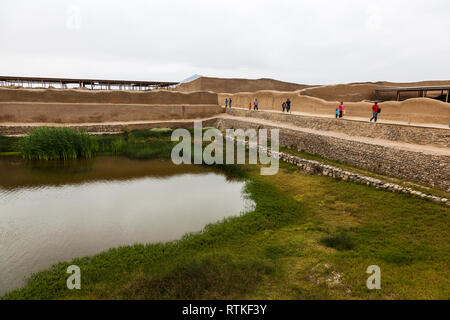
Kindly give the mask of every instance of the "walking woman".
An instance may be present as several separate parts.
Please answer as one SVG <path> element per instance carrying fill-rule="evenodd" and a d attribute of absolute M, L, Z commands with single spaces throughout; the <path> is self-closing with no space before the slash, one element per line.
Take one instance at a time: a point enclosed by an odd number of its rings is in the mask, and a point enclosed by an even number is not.
<path fill-rule="evenodd" d="M 255 99 L 254 104 L 254 110 L 258 110 L 258 101 L 259 100 Z"/>
<path fill-rule="evenodd" d="M 345 103 L 341 102 L 338 108 L 339 110 L 339 118 L 342 118 L 344 114 L 344 104 Z"/>

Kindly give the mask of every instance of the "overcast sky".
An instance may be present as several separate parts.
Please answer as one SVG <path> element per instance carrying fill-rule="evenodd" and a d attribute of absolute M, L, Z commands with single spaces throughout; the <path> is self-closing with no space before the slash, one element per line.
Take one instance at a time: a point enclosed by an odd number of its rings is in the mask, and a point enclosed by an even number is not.
<path fill-rule="evenodd" d="M 446 0 L 338 0 L 284 0 L 229 0 L 225 1 L 213 0 L 198 1 L 190 0 L 75 0 L 71 1 L 51 0 L 0 0 L 0 75 L 9 75 L 175 81 L 179 81 L 194 74 L 222 77 L 257 78 L 272 78 L 300 83 L 319 84 L 385 80 L 396 81 L 409 81 L 439 79 L 450 80 L 450 1 Z"/>

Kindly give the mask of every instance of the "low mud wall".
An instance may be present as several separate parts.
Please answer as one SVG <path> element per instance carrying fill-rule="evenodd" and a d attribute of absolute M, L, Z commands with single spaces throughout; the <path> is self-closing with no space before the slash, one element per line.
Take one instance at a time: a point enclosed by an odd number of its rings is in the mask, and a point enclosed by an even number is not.
<path fill-rule="evenodd" d="M 281 104 L 289 98 L 291 101 L 291 111 L 295 111 L 318 114 L 325 114 L 334 115 L 340 101 L 326 101 L 318 98 L 302 95 L 300 91 L 294 92 L 260 91 L 253 93 L 218 94 L 219 104 L 224 106 L 226 97 L 232 97 L 232 106 L 243 108 L 248 108 L 249 103 L 253 103 L 258 98 L 259 110 L 281 110 Z M 378 118 L 383 119 L 401 121 L 415 123 L 450 124 L 450 103 L 446 103 L 428 98 L 417 98 L 399 102 L 395 101 L 380 102 L 381 112 Z M 361 117 L 369 119 L 372 115 L 371 102 L 349 102 L 344 100 L 345 110 L 345 116 Z"/>
<path fill-rule="evenodd" d="M 361 142 L 341 139 L 333 137 L 281 128 L 280 128 L 280 145 L 318 155 L 360 167 L 378 173 L 410 181 L 414 181 L 427 184 L 435 187 L 450 191 L 450 157 L 403 150 L 390 147 L 369 144 Z M 231 129 L 275 129 L 277 127 L 228 118 L 222 118 L 217 121 L 216 125 L 220 130 Z"/>
<path fill-rule="evenodd" d="M 217 104 L 217 94 L 210 92 L 197 92 L 185 93 L 165 90 L 147 91 L 131 91 L 109 90 L 68 89 L 44 89 L 0 88 L 0 102 L 30 102 L 53 103 L 89 103 L 100 104 L 104 103 L 113 104 L 161 104 L 165 105 L 182 104 L 192 104 L 196 105 L 207 104 Z"/>
<path fill-rule="evenodd" d="M 119 133 L 128 130 L 145 130 L 155 128 L 170 128 L 174 129 L 179 128 L 190 128 L 194 127 L 194 120 L 187 121 L 171 121 L 159 122 L 137 123 L 129 122 L 131 123 L 117 124 L 104 124 L 100 123 L 90 124 L 75 124 L 53 125 L 56 126 L 62 126 L 97 134 L 106 133 Z M 40 126 L 31 124 L 3 125 L 0 124 L 0 134 L 9 136 L 22 135 L 33 130 Z M 217 120 L 214 118 L 210 118 L 212 119 L 202 120 L 203 126 L 214 126 Z"/>
<path fill-rule="evenodd" d="M 164 90 L 152 91 L 126 91 L 66 89 L 42 89 L 0 88 L 0 122 L 37 123 L 88 123 L 126 121 L 140 121 L 190 119 L 210 117 L 222 112 L 218 105 L 217 94 L 210 92 L 200 92 L 184 93 Z"/>
<path fill-rule="evenodd" d="M 390 124 L 379 123 L 375 124 L 367 122 L 339 119 L 333 119 L 292 114 L 286 114 L 260 111 L 258 112 L 227 108 L 225 113 L 235 116 L 262 119 L 285 124 L 291 124 L 301 128 L 344 133 L 350 136 L 356 136 L 382 139 L 391 141 L 450 148 L 450 129 L 430 128 L 426 127 Z"/>
<path fill-rule="evenodd" d="M 28 103 L 20 102 L 10 103 L 0 102 L 0 122 L 17 123 L 87 123 L 106 122 L 129 121 L 143 121 L 166 120 L 206 118 L 223 112 L 223 109 L 216 104 L 206 105 L 208 104 L 194 105 L 183 104 L 177 105 L 157 105 L 135 104 L 100 104 L 78 103 Z"/>

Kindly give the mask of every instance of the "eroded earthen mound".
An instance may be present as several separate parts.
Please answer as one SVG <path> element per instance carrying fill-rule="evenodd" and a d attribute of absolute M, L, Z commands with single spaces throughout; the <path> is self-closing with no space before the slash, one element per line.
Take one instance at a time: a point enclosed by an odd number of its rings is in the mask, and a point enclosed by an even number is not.
<path fill-rule="evenodd" d="M 258 79 L 254 80 L 244 79 L 228 79 L 220 78 L 202 77 L 188 83 L 184 83 L 177 87 L 177 91 L 185 92 L 200 91 L 212 91 L 218 93 L 256 92 L 262 90 L 291 91 L 295 91 L 310 87 L 309 85 L 298 84 L 269 79 Z"/>

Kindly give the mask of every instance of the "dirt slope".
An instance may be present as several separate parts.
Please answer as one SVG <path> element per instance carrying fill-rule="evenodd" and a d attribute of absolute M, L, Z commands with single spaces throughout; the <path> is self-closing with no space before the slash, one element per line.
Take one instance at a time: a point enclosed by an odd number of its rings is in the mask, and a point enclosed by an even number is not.
<path fill-rule="evenodd" d="M 219 93 L 255 92 L 262 90 L 291 91 L 295 91 L 310 87 L 306 85 L 286 82 L 270 79 L 258 79 L 254 80 L 244 79 L 228 79 L 220 78 L 202 77 L 193 81 L 182 84 L 176 90 L 181 92 L 202 91 L 211 91 Z"/>
<path fill-rule="evenodd" d="M 374 90 L 379 88 L 400 87 L 423 86 L 427 86 L 450 85 L 450 81 L 424 81 L 420 82 L 403 83 L 383 82 L 374 82 L 376 83 L 369 82 L 363 83 L 343 84 L 331 85 L 309 88 L 302 90 L 301 94 L 329 101 L 340 101 L 355 102 L 367 100 L 370 101 L 378 100 L 383 101 L 396 100 L 397 98 L 395 92 L 389 93 L 381 93 L 375 95 Z M 419 97 L 417 92 L 411 92 L 409 93 L 401 93 L 401 100 Z M 438 96 L 440 92 L 430 92 L 427 96 L 434 97 Z"/>
<path fill-rule="evenodd" d="M 374 90 L 378 88 L 420 86 L 445 85 L 450 85 L 450 80 L 442 81 L 426 81 L 406 83 L 397 83 L 384 81 L 376 82 L 367 82 L 343 84 L 316 86 L 284 82 L 271 79 L 259 79 L 255 80 L 243 79 L 231 79 L 202 77 L 193 81 L 186 83 L 180 85 L 176 90 L 181 92 L 204 91 L 212 91 L 218 93 L 225 93 L 254 92 L 266 90 L 285 92 L 301 91 L 301 95 L 314 97 L 329 101 L 344 101 L 348 102 L 371 101 L 378 100 L 383 101 L 396 100 L 396 93 L 384 93 L 375 95 Z M 418 95 L 415 91 L 410 93 L 402 93 L 402 99 L 418 98 Z M 438 96 L 440 92 L 429 93 L 429 96 Z"/>

